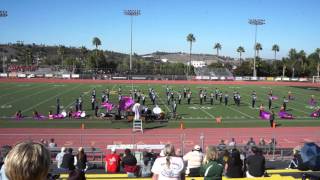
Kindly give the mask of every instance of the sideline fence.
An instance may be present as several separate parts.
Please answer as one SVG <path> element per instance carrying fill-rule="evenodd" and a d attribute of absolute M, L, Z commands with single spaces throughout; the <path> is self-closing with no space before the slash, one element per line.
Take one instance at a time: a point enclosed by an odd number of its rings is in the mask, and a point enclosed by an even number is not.
<path fill-rule="evenodd" d="M 135 145 L 148 144 L 175 144 L 176 149 L 180 149 L 182 154 L 184 154 L 191 150 L 196 144 L 201 146 L 204 150 L 207 145 L 218 145 L 220 139 L 226 140 L 226 145 L 228 145 L 228 140 L 235 138 L 237 143 L 236 147 L 240 149 L 246 149 L 246 142 L 250 137 L 243 132 L 242 134 L 237 133 L 236 138 L 234 133 L 230 132 L 226 133 L 223 135 L 213 132 L 207 133 L 198 133 L 196 131 L 194 135 L 188 135 L 183 133 L 179 134 L 154 134 L 150 135 L 138 134 L 94 134 L 90 133 L 68 134 L 39 134 L 35 133 L 31 134 L 24 133 L 0 134 L 0 146 L 7 145 L 13 145 L 18 142 L 28 140 L 39 141 L 42 139 L 49 140 L 53 138 L 60 148 L 61 146 L 70 147 L 100 148 L 102 152 L 108 152 L 107 145 L 133 145 L 133 151 L 144 151 L 144 149 L 137 149 Z M 320 132 L 313 135 L 307 133 L 303 134 L 290 134 L 284 139 L 280 139 L 280 135 L 266 132 L 268 133 L 261 133 L 261 135 L 257 135 L 254 139 L 257 145 L 259 138 L 264 138 L 266 141 L 266 146 L 261 147 L 269 159 L 283 159 L 292 156 L 292 151 L 293 147 L 300 145 L 302 146 L 304 142 L 311 141 L 311 140 L 320 145 Z M 270 139 L 276 138 L 277 144 L 270 144 Z M 159 152 L 159 149 L 154 151 Z M 308 136 L 308 139 L 304 138 Z"/>

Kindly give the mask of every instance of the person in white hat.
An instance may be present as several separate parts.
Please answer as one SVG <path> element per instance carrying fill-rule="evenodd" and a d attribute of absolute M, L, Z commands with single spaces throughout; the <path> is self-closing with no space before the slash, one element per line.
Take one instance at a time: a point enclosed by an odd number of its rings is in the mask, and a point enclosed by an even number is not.
<path fill-rule="evenodd" d="M 183 160 L 187 162 L 186 174 L 191 177 L 193 176 L 195 177 L 200 175 L 200 167 L 203 160 L 203 155 L 201 147 L 199 145 L 195 145 L 193 149 L 185 155 L 183 156 Z"/>

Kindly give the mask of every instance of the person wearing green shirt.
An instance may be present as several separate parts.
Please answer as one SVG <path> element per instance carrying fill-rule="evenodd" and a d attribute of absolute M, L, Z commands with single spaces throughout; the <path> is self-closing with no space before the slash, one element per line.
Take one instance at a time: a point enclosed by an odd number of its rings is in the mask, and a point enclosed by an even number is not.
<path fill-rule="evenodd" d="M 203 176 L 204 176 L 204 180 L 222 180 L 223 166 L 217 162 L 217 159 L 218 155 L 216 149 L 212 146 L 208 146 L 206 149 L 206 154 L 202 165 L 200 169 L 200 175 Z"/>

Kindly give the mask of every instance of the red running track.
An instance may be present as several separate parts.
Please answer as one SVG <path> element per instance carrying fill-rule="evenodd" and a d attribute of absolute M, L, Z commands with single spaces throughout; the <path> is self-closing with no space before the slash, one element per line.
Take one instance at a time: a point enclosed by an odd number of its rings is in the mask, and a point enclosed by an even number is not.
<path fill-rule="evenodd" d="M 59 83 L 75 83 L 98 84 L 133 84 L 131 83 L 138 84 L 185 84 L 183 85 L 192 84 L 210 84 L 233 85 L 256 85 L 285 86 L 301 86 L 316 87 L 320 87 L 320 85 L 316 83 L 304 82 L 285 82 L 263 81 L 212 81 L 190 80 L 103 80 L 81 79 L 52 79 L 36 78 L 28 79 L 6 78 L 2 78 L 4 79 L 0 79 L 0 82 L 26 82 Z"/>
<path fill-rule="evenodd" d="M 200 136 L 203 135 L 204 139 L 204 145 L 217 145 L 222 138 L 227 142 L 233 137 L 235 138 L 238 144 L 244 144 L 252 136 L 258 144 L 259 138 L 263 138 L 268 142 L 272 137 L 276 137 L 279 147 L 294 147 L 310 141 L 320 143 L 320 127 L 281 127 L 276 129 L 270 128 L 196 128 L 180 130 L 181 129 L 159 129 L 145 130 L 144 134 L 138 133 L 132 133 L 130 129 L 66 129 L 22 128 L 12 128 L 0 129 L 0 145 L 9 144 L 14 144 L 19 141 L 31 139 L 34 140 L 47 139 L 54 138 L 59 146 L 69 146 L 76 147 L 80 146 L 89 147 L 93 146 L 105 149 L 106 145 L 115 144 L 159 144 L 172 143 L 181 148 L 189 150 L 196 144 L 201 144 Z"/>

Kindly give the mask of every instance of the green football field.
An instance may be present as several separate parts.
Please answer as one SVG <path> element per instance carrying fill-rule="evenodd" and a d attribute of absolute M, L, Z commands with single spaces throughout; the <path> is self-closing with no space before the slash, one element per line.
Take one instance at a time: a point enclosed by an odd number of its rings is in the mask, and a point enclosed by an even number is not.
<path fill-rule="evenodd" d="M 81 123 L 85 123 L 86 128 L 130 128 L 132 123 L 111 121 L 110 120 L 93 118 L 91 108 L 91 93 L 94 87 L 97 93 L 97 97 L 100 101 L 102 92 L 108 88 L 111 92 L 111 102 L 117 105 L 118 99 L 117 91 L 120 86 L 124 95 L 128 95 L 131 88 L 143 91 L 146 96 L 146 103 L 148 107 L 152 109 L 154 107 L 148 97 L 148 89 L 153 88 L 157 94 L 157 103 L 168 115 L 171 110 L 171 105 L 167 105 L 166 96 L 165 92 L 167 85 L 130 84 L 99 84 L 53 83 L 6 83 L 2 82 L 0 85 L 0 127 L 39 127 L 62 128 L 79 128 Z M 288 112 L 294 115 L 296 119 L 290 120 L 282 120 L 276 115 L 276 122 L 281 126 L 320 126 L 320 118 L 315 119 L 310 117 L 310 113 L 320 107 L 311 107 L 308 103 L 311 95 L 315 95 L 319 103 L 320 92 L 319 88 L 309 87 L 274 86 L 252 85 L 169 85 L 167 86 L 175 91 L 182 91 L 184 87 L 190 88 L 193 94 L 191 103 L 189 106 L 186 100 L 182 98 L 182 104 L 177 107 L 178 113 L 187 128 L 198 127 L 268 127 L 270 123 L 266 120 L 261 120 L 258 116 L 259 111 L 258 106 L 263 103 L 267 110 L 268 100 L 267 95 L 271 86 L 274 95 L 280 98 L 273 101 L 273 109 L 277 113 L 282 105 L 283 97 L 288 95 L 288 91 L 291 91 L 295 99 L 289 102 L 287 106 Z M 61 108 L 68 110 L 74 106 L 75 100 L 81 95 L 83 96 L 84 108 L 88 116 L 84 119 L 40 120 L 34 120 L 31 118 L 25 118 L 21 120 L 16 120 L 13 118 L 16 111 L 21 110 L 23 115 L 31 117 L 34 110 L 37 110 L 40 114 L 47 115 L 51 109 L 55 113 L 56 105 L 56 97 L 60 98 Z M 214 105 L 210 104 L 210 94 L 216 87 L 224 93 L 228 91 L 229 97 L 229 105 L 219 104 L 219 101 L 214 101 Z M 161 127 L 176 128 L 180 126 L 180 117 L 179 120 L 173 119 L 166 123 L 154 122 L 145 124 L 145 128 L 157 128 Z M 200 106 L 198 94 L 200 88 L 208 90 L 207 102 Z M 233 101 L 233 91 L 238 91 L 241 95 L 241 106 L 236 106 Z M 254 89 L 257 94 L 257 99 L 256 108 L 251 108 L 251 93 Z M 222 123 L 217 125 L 214 118 L 222 116 Z M 100 108 L 100 113 L 104 110 Z"/>

